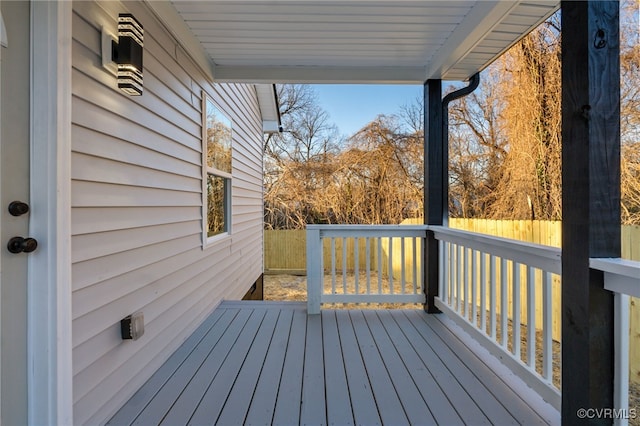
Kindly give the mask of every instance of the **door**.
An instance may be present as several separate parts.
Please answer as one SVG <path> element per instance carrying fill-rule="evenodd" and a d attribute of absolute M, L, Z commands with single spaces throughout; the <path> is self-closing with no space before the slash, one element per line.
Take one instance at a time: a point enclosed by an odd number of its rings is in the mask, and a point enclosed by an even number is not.
<path fill-rule="evenodd" d="M 0 204 L 0 335 L 1 342 L 0 363 L 0 394 L 1 398 L 0 415 L 2 424 L 27 424 L 27 271 L 28 253 L 10 253 L 6 246 L 12 237 L 27 237 L 29 233 L 29 214 L 13 209 L 14 216 L 8 211 L 9 204 L 14 201 L 29 203 L 29 161 L 29 122 L 30 106 L 29 102 L 30 20 L 29 2 L 12 2 L 2 1 L 0 5 L 7 37 L 0 53 Z"/>

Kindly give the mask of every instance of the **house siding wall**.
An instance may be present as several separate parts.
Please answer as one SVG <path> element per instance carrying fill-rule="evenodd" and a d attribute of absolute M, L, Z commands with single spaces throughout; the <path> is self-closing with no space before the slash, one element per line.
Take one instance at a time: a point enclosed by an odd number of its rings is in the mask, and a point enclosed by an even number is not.
<path fill-rule="evenodd" d="M 72 184 L 73 362 L 74 424 L 102 424 L 132 395 L 223 299 L 240 299 L 262 273 L 262 126 L 255 87 L 251 85 L 212 85 L 143 3 L 95 2 L 75 2 L 73 19 Z M 202 249 L 201 152 L 202 90 L 206 91 L 233 121 L 232 234 Z M 117 90 L 115 77 L 101 66 L 100 29 L 102 25 L 115 30 L 118 12 L 132 12 L 144 27 L 144 96 L 130 97 Z M 136 311 L 144 312 L 146 334 L 136 342 L 120 340 L 119 320 Z"/>

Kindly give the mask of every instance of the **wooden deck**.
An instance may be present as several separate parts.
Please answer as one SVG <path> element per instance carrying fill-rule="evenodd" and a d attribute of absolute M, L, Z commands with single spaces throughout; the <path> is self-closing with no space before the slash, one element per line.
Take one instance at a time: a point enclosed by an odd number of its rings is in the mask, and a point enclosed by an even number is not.
<path fill-rule="evenodd" d="M 111 420 L 109 424 L 173 425 L 190 424 L 270 424 L 285 425 L 306 424 L 361 425 L 482 424 L 559 424 L 561 415 L 443 315 L 430 315 L 413 310 L 323 310 L 321 315 L 307 316 L 305 303 L 223 302 L 213 313 Z"/>

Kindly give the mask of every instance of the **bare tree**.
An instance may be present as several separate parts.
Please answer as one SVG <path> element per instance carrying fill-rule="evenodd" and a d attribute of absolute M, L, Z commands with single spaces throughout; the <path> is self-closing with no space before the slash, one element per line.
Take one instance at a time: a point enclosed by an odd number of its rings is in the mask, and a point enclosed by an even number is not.
<path fill-rule="evenodd" d="M 498 196 L 496 189 L 502 178 L 504 160 L 508 153 L 508 141 L 505 134 L 502 117 L 505 105 L 498 83 L 500 77 L 498 68 L 491 68 L 484 72 L 479 89 L 468 96 L 460 99 L 450 105 L 449 122 L 449 161 L 450 189 L 449 206 L 450 214 L 455 217 L 485 217 Z"/>
<path fill-rule="evenodd" d="M 553 18 L 540 26 L 504 55 L 499 64 L 503 73 L 499 87 L 505 98 L 505 108 L 502 114 L 505 135 L 509 142 L 509 149 L 505 159 L 502 177 L 496 188 L 498 195 L 490 213 L 495 218 L 559 220 L 561 216 L 561 139 L 560 37 Z"/>
<path fill-rule="evenodd" d="M 323 189 L 332 170 L 333 158 L 338 151 L 340 140 L 336 126 L 330 121 L 327 113 L 319 107 L 317 97 L 309 85 L 278 85 L 278 96 L 280 101 L 283 133 L 271 135 L 265 140 L 265 226 L 272 228 L 303 228 L 306 223 L 312 223 L 321 220 L 314 208 L 318 195 Z"/>
<path fill-rule="evenodd" d="M 341 223 L 397 224 L 407 217 L 414 217 L 422 211 L 423 171 L 422 166 L 422 139 L 411 131 L 407 132 L 399 123 L 398 117 L 381 115 L 350 138 L 348 146 L 338 158 L 340 167 L 334 172 L 334 186 L 328 193 L 332 212 Z"/>

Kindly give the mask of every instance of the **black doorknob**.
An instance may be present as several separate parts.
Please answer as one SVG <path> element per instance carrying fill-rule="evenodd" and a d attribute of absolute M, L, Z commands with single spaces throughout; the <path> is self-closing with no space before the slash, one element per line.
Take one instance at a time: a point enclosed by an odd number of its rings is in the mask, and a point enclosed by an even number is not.
<path fill-rule="evenodd" d="M 8 208 L 9 212 L 12 216 L 20 216 L 25 214 L 29 212 L 29 208 L 28 204 L 25 203 L 20 201 L 14 201 L 9 204 Z"/>
<path fill-rule="evenodd" d="M 9 240 L 7 247 L 10 253 L 30 253 L 36 250 L 38 244 L 36 240 L 32 238 L 14 237 Z"/>

